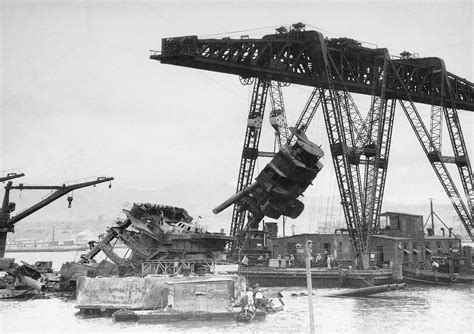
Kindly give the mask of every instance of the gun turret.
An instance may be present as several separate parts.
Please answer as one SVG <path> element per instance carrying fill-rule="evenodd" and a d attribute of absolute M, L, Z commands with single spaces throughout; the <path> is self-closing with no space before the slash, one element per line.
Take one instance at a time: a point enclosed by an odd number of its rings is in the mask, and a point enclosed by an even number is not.
<path fill-rule="evenodd" d="M 265 216 L 276 219 L 283 215 L 294 219 L 298 217 L 304 209 L 304 204 L 297 199 L 306 189 L 311 183 L 323 166 L 318 160 L 325 154 L 319 147 L 310 141 L 304 134 L 300 134 L 295 128 L 290 129 L 298 139 L 292 146 L 284 146 L 265 167 L 262 171 L 256 178 L 255 182 L 246 188 L 235 194 L 212 210 L 216 215 L 233 204 L 238 205 L 240 210 L 247 210 L 251 215 L 249 222 L 250 228 L 257 228 L 259 223 Z"/>

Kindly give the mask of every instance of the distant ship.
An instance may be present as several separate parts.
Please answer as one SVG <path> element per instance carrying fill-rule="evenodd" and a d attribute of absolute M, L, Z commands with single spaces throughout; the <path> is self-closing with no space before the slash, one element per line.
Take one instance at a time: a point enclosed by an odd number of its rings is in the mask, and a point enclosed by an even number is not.
<path fill-rule="evenodd" d="M 31 245 L 32 244 L 25 245 L 13 244 L 7 245 L 5 251 L 6 253 L 13 252 L 57 252 L 78 251 L 85 251 L 89 249 L 88 245 L 86 244 L 57 245 L 53 245 L 50 243 L 38 243 Z"/>

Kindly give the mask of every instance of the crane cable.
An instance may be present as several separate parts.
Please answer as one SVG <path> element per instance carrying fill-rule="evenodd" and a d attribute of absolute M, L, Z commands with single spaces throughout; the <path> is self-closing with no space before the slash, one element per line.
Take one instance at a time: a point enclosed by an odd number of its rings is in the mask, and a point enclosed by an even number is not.
<path fill-rule="evenodd" d="M 249 32 L 261 30 L 270 29 L 275 29 L 281 26 L 283 25 L 271 25 L 273 26 L 270 26 L 256 28 L 243 30 L 239 30 L 226 32 L 217 33 L 213 34 L 203 35 L 197 36 L 201 38 L 204 37 L 208 37 L 224 35 L 232 34 L 236 33 Z M 284 25 L 288 25 L 287 24 L 282 24 Z M 292 24 L 288 24 L 289 25 L 291 25 Z"/>

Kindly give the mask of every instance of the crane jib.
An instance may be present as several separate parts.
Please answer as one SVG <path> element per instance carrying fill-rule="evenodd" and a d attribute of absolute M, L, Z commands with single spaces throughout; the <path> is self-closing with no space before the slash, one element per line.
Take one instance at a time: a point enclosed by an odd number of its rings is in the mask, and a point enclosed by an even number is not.
<path fill-rule="evenodd" d="M 329 64 L 341 73 L 341 78 L 332 78 L 336 89 L 346 88 L 349 92 L 368 95 L 373 95 L 372 85 L 374 80 L 372 70 L 380 57 L 389 56 L 386 48 L 366 48 L 348 39 L 325 39 L 321 33 L 313 31 L 303 31 L 298 34 L 281 34 L 267 35 L 260 39 L 200 39 L 196 36 L 187 36 L 162 39 L 162 54 L 152 53 L 150 57 L 163 63 L 238 75 L 244 77 L 254 77 L 315 87 L 330 88 L 323 72 Z M 428 58 L 403 58 L 391 60 L 408 89 L 412 100 L 419 103 L 430 104 L 441 104 L 463 110 L 474 111 L 474 84 L 447 71 L 441 58 L 430 57 Z M 404 99 L 405 93 L 398 81 L 396 73 L 389 73 L 386 84 L 386 97 L 394 99 Z M 446 87 L 442 87 L 440 77 L 447 76 L 454 94 L 454 107 L 449 99 L 442 99 L 447 96 Z M 335 61 L 333 65 L 328 61 L 329 57 Z"/>

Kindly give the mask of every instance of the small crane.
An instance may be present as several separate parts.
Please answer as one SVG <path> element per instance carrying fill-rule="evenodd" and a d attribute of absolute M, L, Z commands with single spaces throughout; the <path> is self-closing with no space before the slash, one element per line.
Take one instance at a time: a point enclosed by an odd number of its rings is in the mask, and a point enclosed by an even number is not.
<path fill-rule="evenodd" d="M 72 184 L 68 185 L 64 184 L 59 186 L 28 186 L 21 183 L 17 186 L 13 186 L 13 182 L 9 180 L 5 188 L 5 193 L 0 213 L 0 258 L 4 257 L 6 244 L 7 232 L 14 232 L 14 226 L 16 223 L 68 193 L 74 190 L 87 187 L 114 180 L 114 177 L 98 177 L 97 179 L 90 181 Z M 11 189 L 24 190 L 55 190 L 51 194 L 29 208 L 24 210 L 15 216 L 11 217 L 11 213 L 15 210 L 16 205 L 14 202 L 10 202 L 9 197 Z M 25 175 L 16 173 L 13 175 L 8 174 L 6 177 L 0 178 L 0 181 L 4 181 L 23 176 Z M 72 200 L 72 196 L 68 196 L 68 206 L 70 207 Z"/>

